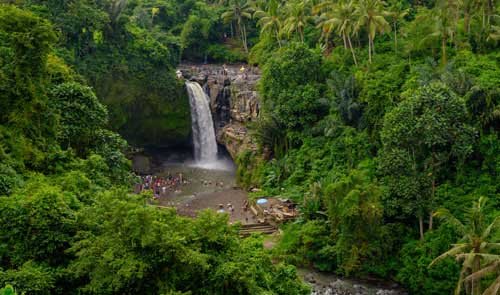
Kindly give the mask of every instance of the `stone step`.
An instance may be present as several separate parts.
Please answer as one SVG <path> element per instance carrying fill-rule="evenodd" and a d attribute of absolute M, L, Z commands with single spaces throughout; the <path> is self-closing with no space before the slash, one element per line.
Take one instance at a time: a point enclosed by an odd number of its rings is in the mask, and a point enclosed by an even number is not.
<path fill-rule="evenodd" d="M 270 227 L 274 228 L 274 226 L 273 226 L 268 223 L 256 223 L 252 224 L 245 224 L 240 227 L 243 229 L 248 229 L 257 228 L 266 227 Z"/>
<path fill-rule="evenodd" d="M 240 232 L 240 236 L 245 237 L 247 237 L 254 233 L 259 233 L 263 234 L 268 235 L 272 234 L 276 232 L 275 230 L 270 230 L 266 231 L 254 231 L 244 232 Z"/>
<path fill-rule="evenodd" d="M 242 225 L 242 227 L 240 230 L 240 235 L 243 236 L 248 236 L 252 234 L 252 233 L 256 233 L 271 234 L 277 231 L 277 229 L 273 226 L 267 223 L 264 223 L 260 224 L 248 224 Z"/>
<path fill-rule="evenodd" d="M 250 232 L 267 231 L 275 231 L 277 230 L 273 227 L 261 227 L 259 228 L 242 229 L 241 228 L 240 232 Z"/>

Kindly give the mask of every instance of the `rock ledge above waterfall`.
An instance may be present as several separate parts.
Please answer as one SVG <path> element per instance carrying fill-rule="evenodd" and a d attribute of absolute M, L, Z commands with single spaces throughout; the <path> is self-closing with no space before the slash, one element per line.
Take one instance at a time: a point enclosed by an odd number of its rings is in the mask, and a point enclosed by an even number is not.
<path fill-rule="evenodd" d="M 220 65 L 210 64 L 203 65 L 197 64 L 181 64 L 178 68 L 184 78 L 190 80 L 198 82 L 206 92 L 210 99 L 210 105 L 217 135 L 218 142 L 226 147 L 234 160 L 241 151 L 257 148 L 248 134 L 247 123 L 253 121 L 258 118 L 260 107 L 257 89 L 257 84 L 260 78 L 260 69 L 243 64 Z"/>

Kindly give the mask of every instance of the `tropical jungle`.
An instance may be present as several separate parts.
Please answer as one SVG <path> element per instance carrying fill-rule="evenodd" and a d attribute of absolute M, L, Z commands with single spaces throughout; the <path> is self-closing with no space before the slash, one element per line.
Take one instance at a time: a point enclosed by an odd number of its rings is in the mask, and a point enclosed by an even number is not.
<path fill-rule="evenodd" d="M 0 294 L 178 294 L 366 294 L 318 290 L 302 272 L 312 271 L 342 279 L 382 282 L 396 286 L 400 293 L 375 293 L 388 294 L 444 295 L 448 294 L 499 295 L 500 287 L 500 0 L 0 0 Z M 245 207 L 258 201 L 285 200 L 297 206 L 295 219 L 276 225 L 272 235 L 257 233 L 241 235 L 246 220 L 234 221 L 231 204 L 223 215 L 207 205 L 193 217 L 182 213 L 156 189 L 143 189 L 144 174 L 134 167 L 136 155 L 145 150 L 169 156 L 181 150 L 196 154 L 207 147 L 207 133 L 218 156 L 223 152 L 234 167 L 235 183 L 230 190 L 245 197 Z M 233 93 L 225 107 L 212 102 L 226 96 L 209 93 L 215 78 L 195 76 L 208 66 L 218 69 L 212 74 L 226 81 L 215 85 Z M 241 119 L 250 93 L 258 100 L 250 118 Z M 198 177 L 180 173 L 173 181 L 181 185 L 198 182 Z M 255 88 L 249 86 L 249 76 L 256 77 Z M 197 91 L 196 81 L 208 94 Z M 237 128 L 237 136 L 224 136 Z M 212 184 L 201 179 L 203 188 Z M 224 185 L 215 181 L 216 190 Z"/>

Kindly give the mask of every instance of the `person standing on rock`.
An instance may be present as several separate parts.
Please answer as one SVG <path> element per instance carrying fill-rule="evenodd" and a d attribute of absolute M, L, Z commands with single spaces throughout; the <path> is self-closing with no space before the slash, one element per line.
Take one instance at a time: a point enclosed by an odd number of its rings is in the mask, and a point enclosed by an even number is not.
<path fill-rule="evenodd" d="M 234 212 L 234 208 L 232 204 L 230 203 L 228 203 L 227 206 L 228 210 L 230 214 L 230 217 L 232 217 Z"/>
<path fill-rule="evenodd" d="M 246 68 L 243 66 L 240 68 L 241 75 L 242 73 L 242 78 L 246 80 L 247 78 Z"/>

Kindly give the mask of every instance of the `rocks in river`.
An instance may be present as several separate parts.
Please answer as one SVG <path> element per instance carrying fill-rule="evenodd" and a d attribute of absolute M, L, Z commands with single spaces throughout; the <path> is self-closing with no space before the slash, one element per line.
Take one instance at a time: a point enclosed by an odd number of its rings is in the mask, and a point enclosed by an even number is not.
<path fill-rule="evenodd" d="M 400 289 L 397 285 L 382 287 L 366 282 L 355 280 L 345 279 L 331 275 L 319 274 L 316 272 L 310 272 L 303 274 L 303 280 L 313 288 L 311 295 L 407 295 L 407 293 Z"/>
<path fill-rule="evenodd" d="M 333 294 L 340 295 L 354 295 L 355 293 L 355 291 L 353 287 L 349 284 L 339 279 L 338 279 L 334 282 L 330 283 L 329 287 L 333 292 Z"/>
<path fill-rule="evenodd" d="M 368 294 L 368 288 L 362 285 L 356 284 L 354 284 L 353 287 L 355 291 L 355 294 L 359 294 L 360 295 L 364 294 Z"/>
<path fill-rule="evenodd" d="M 339 279 L 339 280 L 331 283 L 327 286 L 315 285 L 311 295 L 406 295 L 407 293 L 399 290 L 379 289 L 374 289 L 361 285 L 352 285 Z M 308 282 L 313 284 L 313 282 Z"/>

